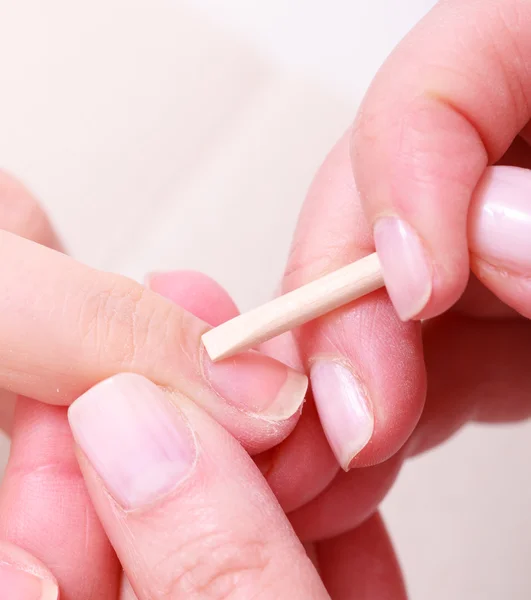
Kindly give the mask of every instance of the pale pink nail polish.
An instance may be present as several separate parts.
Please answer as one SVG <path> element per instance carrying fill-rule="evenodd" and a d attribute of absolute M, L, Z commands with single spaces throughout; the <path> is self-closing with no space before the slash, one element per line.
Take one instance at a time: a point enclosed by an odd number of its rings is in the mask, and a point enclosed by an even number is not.
<path fill-rule="evenodd" d="M 374 427 L 374 419 L 371 407 L 367 397 L 366 390 L 348 367 L 339 362 L 324 359 L 317 361 L 312 365 L 310 375 L 313 394 L 323 429 L 331 447 L 343 469 L 348 470 L 353 459 L 366 445 L 370 441 Z"/>
<path fill-rule="evenodd" d="M 374 239 L 376 248 L 382 267 L 382 271 L 387 291 L 400 318 L 404 321 L 414 318 L 423 310 L 430 298 L 432 290 L 432 275 L 430 266 L 422 243 L 415 231 L 406 222 L 394 217 L 382 217 L 376 223 L 374 229 Z"/>
<path fill-rule="evenodd" d="M 1 597 L 7 600 L 57 600 L 58 596 L 58 589 L 56 584 L 49 580 L 42 579 L 31 573 L 10 565 L 0 564 L 0 587 Z"/>
<path fill-rule="evenodd" d="M 166 394 L 150 381 L 138 375 L 125 373 L 113 377 L 95 386 L 72 404 L 68 414 L 75 441 L 104 482 L 108 490 L 119 504 L 126 510 L 133 510 L 152 503 L 170 492 L 192 472 L 196 458 L 196 446 L 192 431 L 177 408 L 171 403 Z"/>
<path fill-rule="evenodd" d="M 203 357 L 203 369 L 206 378 L 218 394 L 241 410 L 260 418 L 273 421 L 281 421 L 289 418 L 301 409 L 308 386 L 308 380 L 306 376 L 267 356 L 254 352 L 247 352 L 213 364 L 205 351 Z"/>
<path fill-rule="evenodd" d="M 527 169 L 505 166 L 496 166 L 488 169 L 477 188 L 470 207 L 468 225 L 469 245 L 471 252 L 495 266 L 527 275 L 531 272 L 531 172 Z"/>

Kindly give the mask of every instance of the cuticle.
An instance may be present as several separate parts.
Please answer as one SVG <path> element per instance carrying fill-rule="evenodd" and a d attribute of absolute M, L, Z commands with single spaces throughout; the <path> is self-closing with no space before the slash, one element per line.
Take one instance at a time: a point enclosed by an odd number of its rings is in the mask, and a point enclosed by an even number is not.
<path fill-rule="evenodd" d="M 490 271 L 494 271 L 500 275 L 500 276 L 507 277 L 522 279 L 529 281 L 531 281 L 531 274 L 529 275 L 524 274 L 506 267 L 507 266 L 502 267 L 497 265 L 496 264 L 474 254 L 472 254 L 480 267 Z"/>
<path fill-rule="evenodd" d="M 364 379 L 354 367 L 350 361 L 344 357 L 333 354 L 320 354 L 313 357 L 308 361 L 310 368 L 315 364 L 319 362 L 333 362 L 340 365 L 349 370 L 352 375 L 361 389 L 365 400 L 368 403 L 370 411 L 373 417 L 373 426 L 375 421 L 375 415 L 374 408 L 369 391 L 368 387 L 365 382 Z"/>

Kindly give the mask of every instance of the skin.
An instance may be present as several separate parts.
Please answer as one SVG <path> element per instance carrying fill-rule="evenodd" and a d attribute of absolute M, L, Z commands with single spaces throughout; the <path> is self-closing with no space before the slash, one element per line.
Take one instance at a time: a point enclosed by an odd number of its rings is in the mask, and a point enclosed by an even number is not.
<path fill-rule="evenodd" d="M 453 312 L 429 322 L 422 332 L 425 359 L 415 365 L 426 372 L 431 391 L 421 417 L 407 445 L 374 467 L 342 473 L 327 445 L 310 398 L 290 438 L 255 457 L 256 468 L 247 461 L 239 447 L 221 442 L 228 434 L 196 406 L 193 417 L 207 424 L 210 434 L 226 451 L 231 470 L 226 477 L 240 480 L 234 465 L 242 461 L 242 474 L 264 493 L 263 503 L 272 505 L 265 512 L 274 511 L 276 527 L 285 528 L 287 523 L 267 490 L 272 489 L 277 495 L 299 539 L 316 562 L 326 588 L 340 598 L 359 586 L 359 597 L 405 597 L 403 582 L 383 524 L 374 511 L 393 481 L 404 458 L 441 442 L 472 417 L 491 421 L 525 418 L 530 410 L 526 397 L 530 382 L 525 358 L 528 348 L 527 321 L 506 310 L 501 303 L 476 281 Z M 116 549 L 123 543 L 135 543 L 134 556 L 148 552 L 136 536 L 123 540 L 123 522 L 115 519 L 117 512 L 96 501 L 109 495 L 79 453 L 89 492 L 83 484 L 72 450 L 72 440 L 66 421 L 66 409 L 24 399 L 19 400 L 12 453 L 2 491 L 0 514 L 5 515 L 4 537 L 28 549 L 45 564 L 52 564 L 64 598 L 100 598 L 133 597 L 131 587 L 118 592 L 121 569 L 106 538 L 110 536 Z M 216 283 L 196 273 L 178 272 L 151 277 L 150 287 L 213 325 L 237 314 L 233 301 Z M 303 335 L 285 336 L 262 349 L 295 365 L 300 360 Z M 148 515 L 143 517 L 150 528 L 141 538 L 149 540 L 167 530 L 169 521 L 182 511 L 183 494 L 179 494 L 172 507 L 161 511 L 165 518 L 154 523 Z M 349 153 L 338 159 L 332 154 L 334 173 L 343 176 Z M 125 565 L 131 552 L 122 546 L 120 563 L 132 574 L 138 574 L 138 565 Z M 221 529 L 239 513 L 230 511 L 215 521 Z M 450 349 L 467 345 L 468 364 Z M 309 580 L 314 582 L 308 594 L 322 594 L 322 589 L 314 574 Z M 177 555 L 178 539 L 159 551 Z M 385 564 L 385 578 L 366 565 Z M 134 588 L 144 594 L 151 584 L 133 581 Z M 200 489 L 208 489 L 210 474 L 202 473 Z M 372 298 L 373 303 L 385 302 L 381 309 L 393 312 L 387 299 Z M 333 181 L 327 160 L 322 172 L 327 182 Z M 395 317 L 392 322 L 401 331 L 418 325 L 404 325 Z M 57 515 L 56 506 L 66 497 L 71 501 L 61 503 L 67 510 Z M 363 303 L 347 311 L 371 310 L 371 306 Z M 102 530 L 93 510 L 94 504 L 106 530 Z M 301 547 L 295 542 L 297 561 L 302 560 Z M 87 562 L 78 560 L 82 551 L 92 558 Z M 346 319 L 341 311 L 326 318 Z M 287 578 L 286 593 L 297 583 Z M 198 556 L 209 551 L 198 544 Z M 212 566 L 223 573 L 226 563 Z M 168 571 L 174 573 L 177 565 L 169 563 Z M 198 404 L 201 399 L 189 393 L 190 398 Z M 50 382 L 62 372 L 50 373 Z M 262 586 L 261 578 L 249 585 Z M 342 142 L 333 152 L 342 153 Z M 479 305 L 482 319 L 475 317 Z M 336 560 L 338 554 L 345 557 L 343 562 Z M 200 530 L 192 533 L 202 540 Z M 350 568 L 359 563 L 359 572 Z M 313 189 L 319 190 L 319 177 Z M 297 473 L 302 464 L 303 477 Z M 218 500 L 224 491 L 218 488 Z"/>
<path fill-rule="evenodd" d="M 191 493 L 210 490 L 212 499 L 219 498 L 212 522 L 223 531 L 238 516 L 224 495 L 244 477 L 256 488 L 263 510 L 251 520 L 258 527 L 287 532 L 288 543 L 279 550 L 275 539 L 266 538 L 266 556 L 280 552 L 295 569 L 286 575 L 278 561 L 262 574 L 241 563 L 238 570 L 253 573 L 243 589 L 236 586 L 226 597 L 257 593 L 278 597 L 277 581 L 284 581 L 283 594 L 296 593 L 300 568 L 305 573 L 306 597 L 324 597 L 323 584 L 334 598 L 404 598 L 404 586 L 377 507 L 406 459 L 442 442 L 470 420 L 496 422 L 528 418 L 531 410 L 528 400 L 531 382 L 526 359 L 531 348 L 529 272 L 484 255 L 473 240 L 469 216 L 479 197 L 487 166 L 498 163 L 529 167 L 529 112 L 531 48 L 527 32 L 531 6 L 523 0 L 449 0 L 440 3 L 399 46 L 376 77 L 354 125 L 330 153 L 312 185 L 297 228 L 282 287 L 285 292 L 374 250 L 373 227 L 380 216 L 398 216 L 415 231 L 425 249 L 432 277 L 429 298 L 411 317 L 429 320 L 401 322 L 383 291 L 263 345 L 262 352 L 306 372 L 317 357 L 333 355 L 350 365 L 367 390 L 376 417 L 371 441 L 349 462 L 350 471 L 341 471 L 320 425 L 315 405 L 310 395 L 302 412 L 274 425 L 214 402 L 190 361 L 206 323 L 215 324 L 237 314 L 233 301 L 213 282 L 196 274 L 178 273 L 152 276 L 150 293 L 141 292 L 135 283 L 94 271 L 7 234 L 0 234 L 0 243 L 16 264 L 0 266 L 7 294 L 0 296 L 1 387 L 51 404 L 68 405 L 94 384 L 123 370 L 132 370 L 193 402 L 179 404 L 200 431 L 208 431 L 207 457 L 215 446 L 227 487 L 220 485 L 215 473 L 199 464 Z M 178 599 L 184 592 L 171 576 L 183 568 L 179 534 L 169 541 L 164 534 L 188 504 L 180 487 L 163 499 L 164 509 L 134 517 L 117 508 L 83 452 L 76 451 L 87 487 L 78 485 L 82 477 L 69 451 L 65 408 L 45 407 L 25 399 L 17 410 L 13 449 L 0 501 L 9 507 L 11 527 L 2 526 L 3 537 L 26 548 L 54 570 L 64 598 L 132 598 L 165 597 L 142 568 L 149 555 L 146 539 L 155 539 L 160 564 L 168 565 L 160 578 Z M 77 489 L 76 501 L 55 521 L 34 502 L 21 503 L 24 478 L 35 481 L 30 499 L 45 493 L 50 507 L 58 504 L 57 473 L 69 474 L 62 489 Z M 192 532 L 198 557 L 211 556 L 211 581 L 223 580 L 227 564 L 212 558 L 199 522 Z M 48 424 L 68 441 L 64 446 L 52 444 L 45 468 L 33 469 L 36 452 L 49 434 Z M 60 287 L 66 271 L 85 296 L 71 293 L 66 312 L 51 310 L 70 291 Z M 112 290 L 124 319 L 115 321 L 97 300 Z M 15 215 L 19 204 L 36 206 L 24 189 L 11 183 L 17 191 L 8 202 Z M 134 352 L 123 351 L 131 337 L 131 315 L 137 315 L 139 293 L 143 329 L 134 331 Z M 120 568 L 110 552 L 109 536 L 132 583 L 117 591 Z M 35 313 L 35 289 L 46 296 L 49 320 Z M 102 334 L 73 337 L 88 306 L 90 331 Z M 41 229 L 31 235 L 3 225 L 16 234 L 53 246 Z M 6 394 L 2 400 L 5 427 L 9 427 L 13 396 Z M 73 546 L 64 552 L 44 542 L 50 534 Z M 80 534 L 90 562 L 74 562 Z M 168 345 L 165 324 L 169 314 L 178 344 Z M 254 455 L 254 464 L 231 439 L 236 438 Z M 294 529 L 286 528 L 286 519 L 268 490 L 275 496 Z M 23 283 L 19 274 L 24 264 L 40 267 L 27 270 Z M 109 588 L 95 592 L 99 579 Z M 229 541 L 246 547 L 248 538 Z M 80 529 L 78 514 L 89 515 Z M 315 561 L 309 568 L 302 549 Z M 41 353 L 52 342 L 54 352 Z M 260 587 L 263 575 L 271 585 Z M 97 523 L 94 505 L 105 531 Z"/>

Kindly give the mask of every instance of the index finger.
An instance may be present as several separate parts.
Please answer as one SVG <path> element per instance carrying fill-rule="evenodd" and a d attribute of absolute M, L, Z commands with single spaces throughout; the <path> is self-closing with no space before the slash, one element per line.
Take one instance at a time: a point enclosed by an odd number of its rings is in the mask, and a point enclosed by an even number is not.
<path fill-rule="evenodd" d="M 179 307 L 135 282 L 123 277 L 91 269 L 66 256 L 0 230 L 0 252 L 11 259 L 0 264 L 0 340 L 0 386 L 48 403 L 67 404 L 97 382 L 111 375 L 125 371 L 146 375 L 159 384 L 186 393 L 192 393 L 210 413 L 226 427 L 251 451 L 261 451 L 277 443 L 289 433 L 298 419 L 307 387 L 307 377 L 269 357 L 251 351 L 215 365 L 210 362 L 200 342 L 201 334 L 208 328 L 207 324 Z"/>

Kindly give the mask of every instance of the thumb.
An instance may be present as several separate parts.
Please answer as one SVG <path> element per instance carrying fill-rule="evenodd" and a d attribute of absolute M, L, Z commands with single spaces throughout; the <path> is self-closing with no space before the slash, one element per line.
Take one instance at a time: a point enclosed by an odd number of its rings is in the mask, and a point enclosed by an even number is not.
<path fill-rule="evenodd" d="M 375 245 L 380 257 L 386 286 L 397 312 L 403 320 L 432 317 L 448 309 L 463 292 L 468 279 L 467 214 L 472 194 L 488 163 L 497 162 L 529 119 L 531 99 L 531 41 L 527 25 L 531 18 L 531 3 L 525 0 L 449 0 L 438 4 L 393 53 L 377 76 L 363 103 L 352 137 L 352 157 L 356 180 L 368 220 L 373 228 Z"/>
<path fill-rule="evenodd" d="M 324 599 L 329 597 L 317 573 L 268 486 L 243 448 L 219 425 L 189 399 L 163 391 L 145 378 L 132 374 L 120 374 L 95 386 L 74 403 L 69 410 L 69 418 L 77 446 L 78 456 L 89 494 L 138 600 L 155 600 L 189 598 L 263 598 Z"/>
<path fill-rule="evenodd" d="M 14 545 L 4 542 L 0 542 L 0 588 L 2 598 L 26 600 L 58 600 L 59 592 L 56 580 L 42 563 L 26 552 Z"/>

